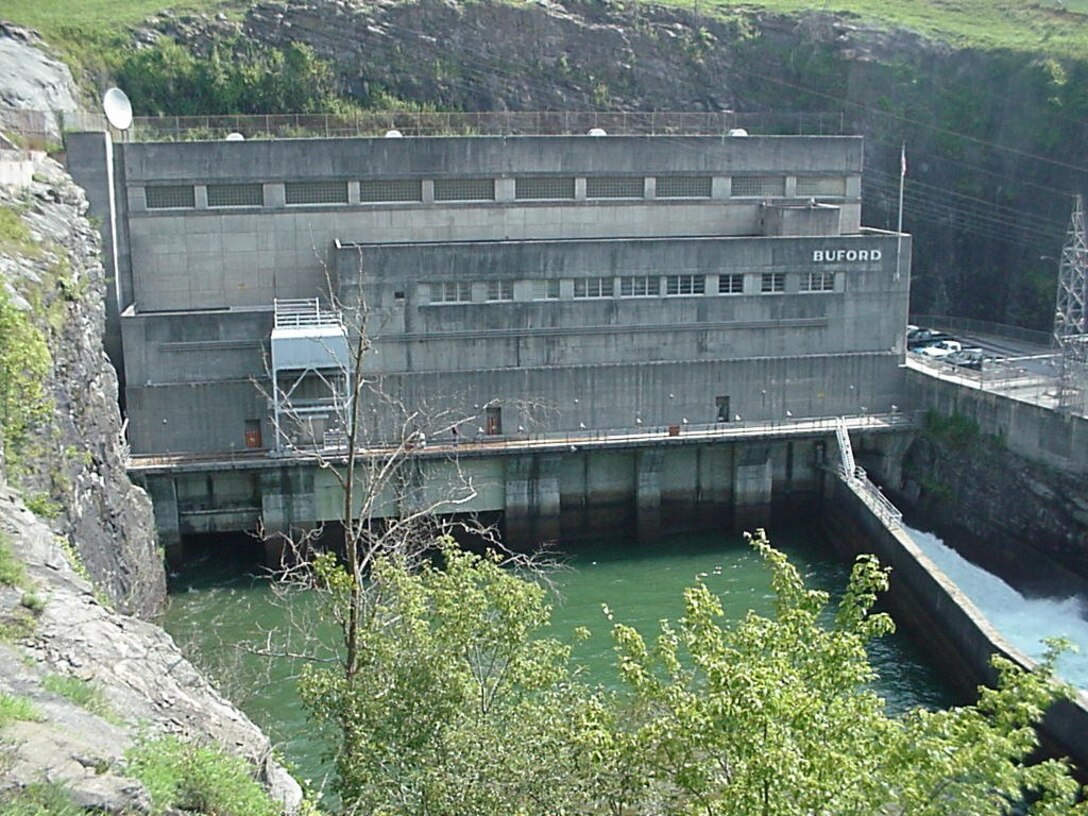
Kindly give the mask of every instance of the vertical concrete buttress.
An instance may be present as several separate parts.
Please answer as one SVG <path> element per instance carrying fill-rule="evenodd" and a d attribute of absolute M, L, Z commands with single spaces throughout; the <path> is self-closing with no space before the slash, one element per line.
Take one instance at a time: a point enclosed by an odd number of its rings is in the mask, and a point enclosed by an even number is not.
<path fill-rule="evenodd" d="M 314 528 L 317 524 L 312 470 L 304 468 L 280 467 L 262 470 L 260 476 L 261 505 L 266 565 L 274 568 L 281 566 L 289 538 L 299 539 L 303 533 Z"/>
<path fill-rule="evenodd" d="M 773 483 L 772 463 L 769 446 L 761 445 L 749 445 L 738 450 L 734 476 L 734 510 L 735 528 L 745 530 L 767 526 L 770 517 Z"/>
<path fill-rule="evenodd" d="M 505 540 L 513 548 L 534 548 L 544 541 L 557 540 L 560 535 L 560 455 L 529 455 L 512 457 L 506 461 L 505 482 Z"/>
<path fill-rule="evenodd" d="M 144 486 L 153 504 L 156 531 L 159 543 L 164 549 L 167 562 L 174 565 L 178 565 L 184 562 L 184 549 L 181 537 L 177 495 L 175 480 L 171 475 L 151 477 L 147 479 Z"/>
<path fill-rule="evenodd" d="M 661 531 L 661 475 L 664 451 L 660 448 L 639 449 L 636 461 L 636 490 L 637 526 L 639 541 L 650 541 L 659 538 Z"/>

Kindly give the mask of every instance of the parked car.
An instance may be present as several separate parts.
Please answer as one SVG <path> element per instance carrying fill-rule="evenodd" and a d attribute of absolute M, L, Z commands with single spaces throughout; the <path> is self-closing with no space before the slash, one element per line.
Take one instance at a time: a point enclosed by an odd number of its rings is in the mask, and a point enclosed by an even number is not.
<path fill-rule="evenodd" d="M 913 337 L 908 336 L 907 345 L 908 350 L 915 351 L 928 346 L 947 340 L 954 340 L 953 336 L 946 333 L 926 328 L 922 328 L 917 331 Z"/>
<path fill-rule="evenodd" d="M 962 351 L 962 346 L 960 342 L 954 339 L 941 339 L 918 349 L 917 353 L 923 356 L 934 358 L 943 358 Z"/>
<path fill-rule="evenodd" d="M 973 348 L 964 348 L 943 358 L 942 362 L 948 363 L 960 367 L 975 370 L 981 370 L 984 362 L 984 354 L 983 349 Z"/>

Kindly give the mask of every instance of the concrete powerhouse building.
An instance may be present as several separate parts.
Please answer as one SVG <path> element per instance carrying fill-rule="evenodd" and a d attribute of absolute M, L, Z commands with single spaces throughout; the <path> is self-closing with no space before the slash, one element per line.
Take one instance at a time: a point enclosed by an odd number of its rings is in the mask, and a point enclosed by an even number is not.
<path fill-rule="evenodd" d="M 340 430 L 326 403 L 346 350 L 340 314 L 330 307 L 329 287 L 348 308 L 344 324 L 354 326 L 353 304 L 365 302 L 372 347 L 365 369 L 409 407 L 426 403 L 466 418 L 461 437 L 769 420 L 885 412 L 901 400 L 910 239 L 861 226 L 862 139 L 848 136 L 483 136 L 111 143 L 103 133 L 70 136 L 67 149 L 73 174 L 87 187 L 117 268 L 112 356 L 123 353 L 124 391 L 133 454 L 222 454 L 251 448 L 272 450 L 266 468 L 279 467 L 294 447 L 326 441 Z M 279 420 L 288 401 L 307 415 L 306 429 Z M 183 505 L 190 490 L 173 479 L 170 500 Z M 255 482 L 250 502 L 260 506 L 267 491 Z M 385 415 L 369 419 L 381 433 L 393 420 Z"/>

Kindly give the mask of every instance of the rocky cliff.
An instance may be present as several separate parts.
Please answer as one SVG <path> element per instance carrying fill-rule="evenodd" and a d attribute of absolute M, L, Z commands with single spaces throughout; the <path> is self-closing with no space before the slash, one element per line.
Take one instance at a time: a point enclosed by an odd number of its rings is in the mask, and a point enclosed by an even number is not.
<path fill-rule="evenodd" d="M 57 533 L 65 537 L 78 552 L 91 578 L 121 611 L 146 616 L 155 615 L 165 601 L 165 578 L 161 557 L 156 548 L 151 504 L 146 495 L 127 480 L 123 458 L 124 447 L 118 406 L 116 374 L 103 352 L 105 285 L 97 232 L 84 217 L 87 205 L 82 192 L 54 161 L 42 158 L 31 184 L 24 189 L 0 188 L 0 206 L 20 219 L 21 248 L 10 241 L 0 247 L 0 280 L 16 303 L 25 307 L 48 346 L 51 362 L 47 383 L 52 419 L 37 426 L 10 479 L 38 502 Z"/>
<path fill-rule="evenodd" d="M 140 619 L 159 613 L 166 599 L 162 553 L 157 549 L 150 500 L 126 479 L 124 434 L 118 407 L 116 375 L 102 348 L 106 289 L 97 229 L 86 219 L 86 198 L 60 166 L 40 152 L 0 148 L 0 162 L 18 162 L 21 172 L 2 176 L 18 180 L 0 188 L 0 812 L 7 808 L 12 791 L 40 782 L 50 783 L 78 806 L 108 813 L 148 813 L 149 792 L 131 777 L 124 755 L 140 739 L 171 733 L 186 741 L 215 744 L 251 762 L 270 792 L 289 811 L 298 808 L 300 788 L 273 758 L 269 741 L 253 723 L 214 690 L 184 658 L 166 632 Z M 70 82 L 66 69 L 37 52 L 29 38 L 0 30 L 0 99 L 10 102 L 12 84 L 28 90 L 16 100 L 38 110 L 52 110 L 54 83 Z M 25 65 L 33 66 L 33 78 L 20 74 Z"/>
<path fill-rule="evenodd" d="M 930 528 L 955 534 L 965 553 L 1022 590 L 1032 591 L 1039 554 L 1088 582 L 1088 478 L 1055 470 L 1012 453 L 997 439 L 987 438 L 968 422 L 960 420 L 958 434 L 946 431 L 955 421 L 946 419 L 931 422 L 931 428 L 919 436 L 907 450 L 903 463 L 903 484 L 897 489 L 890 485 L 899 506 L 908 508 Z M 1037 587 L 1053 593 L 1059 586 Z M 933 424 L 940 424 L 943 429 L 933 430 Z"/>
<path fill-rule="evenodd" d="M 176 734 L 186 741 L 213 742 L 252 762 L 274 798 L 293 811 L 301 800 L 298 786 L 274 759 L 269 741 L 250 720 L 216 692 L 184 658 L 170 637 L 158 627 L 112 610 L 80 569 L 70 550 L 42 520 L 27 510 L 14 490 L 0 488 L 0 545 L 26 565 L 23 579 L 8 585 L 0 580 L 0 696 L 26 702 L 36 714 L 5 724 L 0 717 L 0 810 L 5 789 L 47 781 L 61 787 L 76 805 L 113 814 L 148 813 L 149 792 L 129 775 L 124 756 L 140 738 L 163 733 Z M 87 693 L 73 695 L 72 686 Z"/>

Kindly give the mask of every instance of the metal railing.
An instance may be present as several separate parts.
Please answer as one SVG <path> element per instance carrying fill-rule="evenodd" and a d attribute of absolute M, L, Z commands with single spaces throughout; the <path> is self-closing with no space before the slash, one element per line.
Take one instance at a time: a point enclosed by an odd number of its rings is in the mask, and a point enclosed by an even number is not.
<path fill-rule="evenodd" d="M 1030 329 L 1012 325 L 961 317 L 919 314 L 910 316 L 913 324 L 935 327 L 952 332 L 966 332 L 1010 339 L 1046 347 L 1052 346 L 1052 336 L 1050 332 Z"/>
<path fill-rule="evenodd" d="M 339 312 L 322 306 L 318 297 L 308 299 L 274 299 L 274 324 L 276 328 L 286 328 L 328 326 L 342 325 L 342 317 Z"/>
<path fill-rule="evenodd" d="M 406 446 L 380 441 L 360 442 L 360 456 L 388 457 L 403 447 L 410 447 L 414 455 L 435 457 L 489 455 L 494 453 L 555 452 L 632 447 L 659 444 L 686 444 L 730 440 L 832 436 L 842 422 L 851 430 L 874 432 L 892 432 L 908 430 L 917 426 L 917 418 L 911 413 L 896 412 L 838 417 L 794 418 L 781 420 L 708 423 L 680 423 L 622 428 L 537 432 L 522 430 L 507 434 L 488 434 L 480 428 L 467 429 L 462 426 L 458 435 L 428 433 L 426 446 Z M 133 456 L 132 471 L 167 469 L 181 465 L 214 467 L 219 463 L 232 466 L 245 462 L 258 467 L 269 457 L 292 459 L 336 458 L 346 455 L 346 437 L 341 429 L 331 428 L 313 443 L 277 450 L 250 450 L 243 454 L 236 452 L 141 454 Z"/>
<path fill-rule="evenodd" d="M 845 473 L 841 468 L 835 469 L 839 476 L 872 511 L 888 526 L 902 526 L 902 512 L 883 493 L 880 488 L 869 479 L 863 468 L 855 467 L 853 472 L 849 474 Z"/>
<path fill-rule="evenodd" d="M 218 140 L 236 132 L 248 139 L 383 136 L 394 130 L 403 136 L 483 135 L 498 136 L 527 135 L 584 135 L 597 128 L 608 135 L 703 135 L 724 136 L 741 128 L 753 135 L 841 135 L 844 131 L 844 118 L 841 112 L 792 113 L 688 112 L 508 111 L 490 112 L 362 112 L 350 115 L 310 114 L 136 117 L 124 138 L 130 141 Z"/>

